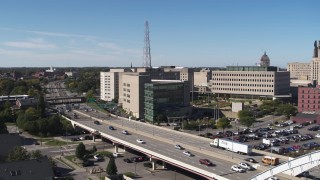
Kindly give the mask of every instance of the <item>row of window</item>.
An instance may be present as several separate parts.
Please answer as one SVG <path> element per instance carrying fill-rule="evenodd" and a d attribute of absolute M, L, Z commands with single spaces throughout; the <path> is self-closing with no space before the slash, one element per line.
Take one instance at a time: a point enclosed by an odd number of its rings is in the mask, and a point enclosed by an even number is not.
<path fill-rule="evenodd" d="M 317 98 L 317 96 L 314 95 L 313 97 L 312 96 L 310 97 L 310 95 L 306 96 L 304 95 L 300 96 L 303 98 Z M 320 96 L 318 96 L 319 99 L 320 97 Z"/>
<path fill-rule="evenodd" d="M 123 88 L 123 91 L 126 92 L 130 92 L 130 89 Z"/>
<path fill-rule="evenodd" d="M 225 78 L 212 78 L 212 80 L 221 81 L 238 81 L 253 82 L 274 82 L 274 80 L 272 79 L 241 79 Z"/>
<path fill-rule="evenodd" d="M 130 99 L 125 99 L 124 97 L 123 101 L 129 103 L 130 103 Z"/>
<path fill-rule="evenodd" d="M 124 86 L 130 87 L 130 84 L 128 83 L 123 83 L 123 87 Z"/>
<path fill-rule="evenodd" d="M 212 85 L 227 86 L 239 86 L 254 87 L 273 87 L 273 84 L 246 84 L 230 83 L 212 83 Z"/>
<path fill-rule="evenodd" d="M 130 94 L 128 94 L 124 93 L 123 96 L 126 97 L 130 98 Z"/>
<path fill-rule="evenodd" d="M 216 76 L 225 76 L 232 77 L 230 76 L 235 77 L 274 77 L 274 75 L 272 74 L 226 74 L 222 73 L 224 74 L 218 73 L 214 73 L 211 75 Z"/>
<path fill-rule="evenodd" d="M 250 89 L 234 88 L 227 88 L 213 87 L 212 90 L 218 90 L 231 91 L 235 91 L 250 92 L 273 92 L 273 90 L 267 89 Z"/>

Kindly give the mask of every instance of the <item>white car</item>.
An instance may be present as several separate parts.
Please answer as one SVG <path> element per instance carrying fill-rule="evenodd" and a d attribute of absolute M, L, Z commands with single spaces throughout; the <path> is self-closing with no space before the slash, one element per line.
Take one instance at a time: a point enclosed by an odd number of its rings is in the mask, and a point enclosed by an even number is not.
<path fill-rule="evenodd" d="M 120 157 L 120 153 L 113 153 L 113 155 L 112 153 L 113 157 Z"/>
<path fill-rule="evenodd" d="M 141 144 L 144 144 L 146 142 L 142 141 L 144 140 L 138 139 L 136 141 Z"/>
<path fill-rule="evenodd" d="M 127 130 L 123 130 L 122 133 L 123 134 L 128 135 L 129 134 Z"/>
<path fill-rule="evenodd" d="M 80 140 L 85 140 L 85 137 L 79 137 Z"/>
<path fill-rule="evenodd" d="M 316 134 L 315 137 L 320 138 L 320 134 Z"/>
<path fill-rule="evenodd" d="M 101 155 L 97 154 L 95 156 L 94 154 L 94 159 L 98 160 L 102 160 L 103 158 Z"/>
<path fill-rule="evenodd" d="M 236 171 L 241 173 L 246 171 L 246 170 L 237 165 L 233 165 L 231 168 L 231 170 Z"/>
<path fill-rule="evenodd" d="M 253 167 L 249 164 L 244 162 L 240 162 L 239 165 L 241 168 L 249 170 L 253 170 Z"/>
<path fill-rule="evenodd" d="M 267 179 L 269 180 L 279 180 L 279 178 L 274 176 L 269 178 Z"/>
<path fill-rule="evenodd" d="M 181 146 L 178 144 L 177 143 L 174 147 L 177 149 L 182 150 L 183 149 L 182 146 Z"/>
<path fill-rule="evenodd" d="M 183 154 L 189 157 L 194 156 L 188 151 L 184 151 Z"/>

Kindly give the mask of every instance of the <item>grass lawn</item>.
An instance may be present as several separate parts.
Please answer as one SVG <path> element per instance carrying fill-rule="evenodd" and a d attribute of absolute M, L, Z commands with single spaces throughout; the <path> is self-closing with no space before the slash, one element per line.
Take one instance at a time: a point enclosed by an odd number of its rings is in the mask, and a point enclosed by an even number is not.
<path fill-rule="evenodd" d="M 14 122 L 5 122 L 6 126 L 16 126 L 16 123 Z"/>
<path fill-rule="evenodd" d="M 108 151 L 102 151 L 94 153 L 97 154 L 104 156 L 108 156 L 112 155 L 112 153 Z"/>
<path fill-rule="evenodd" d="M 68 142 L 62 141 L 51 139 L 47 141 L 45 141 L 45 143 L 46 145 L 51 146 L 61 146 L 69 144 L 79 144 L 75 142 Z"/>
<path fill-rule="evenodd" d="M 65 156 L 65 158 L 72 162 L 73 162 L 73 159 L 77 156 L 73 155 L 69 155 L 71 156 Z"/>

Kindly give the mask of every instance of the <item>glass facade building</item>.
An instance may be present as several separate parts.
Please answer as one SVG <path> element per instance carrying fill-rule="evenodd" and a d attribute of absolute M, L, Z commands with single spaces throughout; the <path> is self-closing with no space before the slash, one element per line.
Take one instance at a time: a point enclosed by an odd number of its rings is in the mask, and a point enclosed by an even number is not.
<path fill-rule="evenodd" d="M 145 98 L 145 120 L 153 122 L 158 115 L 162 114 L 166 116 L 182 116 L 183 114 L 181 110 L 185 107 L 189 106 L 190 102 L 189 93 L 189 81 L 180 82 L 182 81 L 159 81 L 157 82 L 145 83 L 144 100 Z"/>

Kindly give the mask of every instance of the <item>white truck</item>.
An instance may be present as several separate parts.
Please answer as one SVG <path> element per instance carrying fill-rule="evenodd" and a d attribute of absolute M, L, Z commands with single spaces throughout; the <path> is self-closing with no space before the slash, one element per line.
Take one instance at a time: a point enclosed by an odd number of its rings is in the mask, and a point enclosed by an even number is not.
<path fill-rule="evenodd" d="M 235 152 L 240 154 L 244 154 L 251 155 L 252 151 L 252 146 L 250 145 L 245 144 L 233 141 L 228 139 L 224 139 L 216 138 L 210 144 L 211 147 L 214 147 L 223 149 Z"/>

